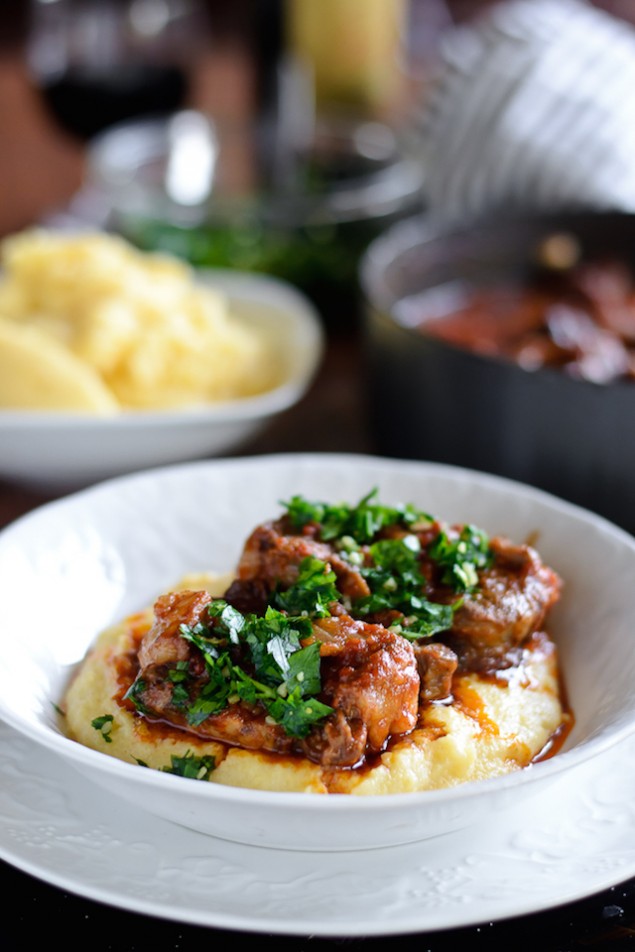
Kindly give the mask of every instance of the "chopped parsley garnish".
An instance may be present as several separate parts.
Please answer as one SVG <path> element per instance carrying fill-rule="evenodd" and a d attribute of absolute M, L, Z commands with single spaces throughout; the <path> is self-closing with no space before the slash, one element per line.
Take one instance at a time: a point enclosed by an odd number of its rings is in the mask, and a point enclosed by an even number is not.
<path fill-rule="evenodd" d="M 301 528 L 312 522 L 320 524 L 320 536 L 323 541 L 330 541 L 347 535 L 360 544 L 370 543 L 383 528 L 391 525 L 400 524 L 407 527 L 432 521 L 429 515 L 410 504 L 401 505 L 394 507 L 385 506 L 376 501 L 378 491 L 375 487 L 354 506 L 343 503 L 333 505 L 320 502 L 310 502 L 297 494 L 288 502 L 282 502 L 294 527 Z"/>
<path fill-rule="evenodd" d="M 215 759 L 212 755 L 197 756 L 188 751 L 184 756 L 171 755 L 171 766 L 165 766 L 161 768 L 162 771 L 184 777 L 199 780 L 208 780 L 210 775 L 215 768 Z"/>
<path fill-rule="evenodd" d="M 478 584 L 478 571 L 491 566 L 492 556 L 487 535 L 483 531 L 472 525 L 465 525 L 456 539 L 450 538 L 446 532 L 441 531 L 431 545 L 428 553 L 443 571 L 441 578 L 443 583 L 451 586 L 457 592 L 472 592 Z"/>
<path fill-rule="evenodd" d="M 404 617 L 390 626 L 410 638 L 429 637 L 451 627 L 454 613 L 461 603 L 459 599 L 451 605 L 429 601 L 423 594 L 426 583 L 421 570 L 422 558 L 435 563 L 440 571 L 440 581 L 457 593 L 469 593 L 478 586 L 478 572 L 490 566 L 492 559 L 487 534 L 472 525 L 463 526 L 456 538 L 442 527 L 423 554 L 416 529 L 433 527 L 435 520 L 429 514 L 411 504 L 386 506 L 377 502 L 377 489 L 373 489 L 355 505 L 312 502 L 297 494 L 284 504 L 291 524 L 298 530 L 313 522 L 319 526 L 319 538 L 334 545 L 343 559 L 359 569 L 369 586 L 372 594 L 355 602 L 351 608 L 352 614 L 364 616 L 386 611 L 397 611 Z M 402 538 L 381 539 L 382 530 L 395 525 L 407 532 Z"/>
<path fill-rule="evenodd" d="M 243 615 L 222 599 L 215 599 L 208 607 L 210 625 L 181 626 L 181 636 L 198 648 L 204 661 L 207 677 L 197 691 L 191 693 L 189 687 L 191 681 L 187 662 L 181 662 L 171 668 L 167 678 L 173 683 L 172 705 L 183 712 L 190 725 L 197 726 L 235 701 L 263 705 L 268 714 L 291 736 L 302 737 L 307 735 L 314 724 L 330 714 L 333 709 L 316 699 L 321 687 L 319 642 L 303 643 L 312 633 L 311 619 L 306 615 L 292 616 L 269 606 L 263 616 L 253 614 Z M 248 665 L 239 664 L 233 659 L 229 644 L 240 644 L 244 650 Z M 144 687 L 133 686 L 126 695 L 138 706 Z M 313 578 L 317 567 L 311 564 L 307 569 Z M 322 562 L 322 578 L 327 577 Z"/>
<path fill-rule="evenodd" d="M 425 582 L 420 566 L 421 545 L 417 536 L 411 534 L 398 539 L 382 540 L 372 544 L 369 553 L 373 564 L 360 570 L 371 591 L 370 595 L 355 602 L 353 606 L 353 613 L 362 616 L 384 611 L 398 611 L 404 616 L 390 626 L 406 637 L 413 639 L 431 636 L 450 627 L 453 619 L 454 606 L 430 602 L 423 594 Z"/>
<path fill-rule="evenodd" d="M 304 615 L 320 618 L 329 616 L 331 603 L 340 601 L 341 597 L 336 585 L 336 574 L 329 569 L 326 563 L 315 557 L 309 556 L 300 563 L 297 581 L 284 591 L 279 591 L 274 594 L 273 605 L 291 615 Z"/>
<path fill-rule="evenodd" d="M 94 718 L 91 722 L 91 726 L 96 730 L 100 732 L 103 738 L 106 743 L 112 743 L 112 739 L 110 735 L 114 724 L 114 720 L 113 715 L 107 714 Z"/>
<path fill-rule="evenodd" d="M 145 691 L 147 686 L 144 680 L 138 677 L 131 685 L 126 692 L 124 696 L 124 700 L 129 700 L 132 702 L 139 713 L 145 715 L 151 715 L 152 713 L 144 704 L 141 697 Z"/>

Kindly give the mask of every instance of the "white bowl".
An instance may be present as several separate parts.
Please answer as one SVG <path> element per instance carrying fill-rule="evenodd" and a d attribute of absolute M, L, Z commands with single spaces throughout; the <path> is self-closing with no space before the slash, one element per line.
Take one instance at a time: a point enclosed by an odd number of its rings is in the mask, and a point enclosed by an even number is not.
<path fill-rule="evenodd" d="M 283 454 L 167 467 L 110 481 L 47 505 L 11 525 L 0 534 L 0 577 L 5 595 L 0 601 L 0 718 L 60 757 L 101 787 L 150 812 L 206 834 L 248 844 L 313 851 L 359 849 L 404 844 L 468 826 L 539 790 L 632 734 L 635 728 L 635 640 L 632 633 L 635 614 L 635 540 L 599 517 L 533 489 L 503 479 L 443 465 L 351 455 Z M 438 791 L 369 797 L 265 792 L 198 782 L 125 763 L 69 740 L 59 728 L 55 708 L 74 669 L 101 628 L 146 605 L 186 572 L 223 571 L 234 566 L 247 534 L 256 523 L 279 513 L 280 501 L 298 492 L 315 499 L 356 501 L 375 485 L 385 502 L 411 501 L 442 518 L 474 522 L 490 532 L 521 540 L 537 534 L 539 552 L 564 577 L 564 593 L 549 627 L 559 645 L 566 684 L 577 722 L 563 750 L 550 759 L 506 776 Z M 74 770 L 68 769 L 68 784 L 74 784 Z"/>
<path fill-rule="evenodd" d="M 225 292 L 231 310 L 264 327 L 277 342 L 283 373 L 281 384 L 263 394 L 194 408 L 165 411 L 127 411 L 112 417 L 95 417 L 59 412 L 0 410 L 0 478 L 43 489 L 62 490 L 76 489 L 104 479 L 141 469 L 225 453 L 243 443 L 264 428 L 274 416 L 294 405 L 306 392 L 323 357 L 325 337 L 321 320 L 316 310 L 306 297 L 286 282 L 268 276 L 220 270 L 198 271 L 199 280 Z"/>

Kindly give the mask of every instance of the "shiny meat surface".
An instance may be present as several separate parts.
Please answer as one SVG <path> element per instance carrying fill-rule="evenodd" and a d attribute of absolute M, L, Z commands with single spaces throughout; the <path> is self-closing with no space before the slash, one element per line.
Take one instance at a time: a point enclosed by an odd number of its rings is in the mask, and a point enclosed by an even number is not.
<path fill-rule="evenodd" d="M 486 670 L 505 665 L 505 657 L 543 625 L 546 614 L 559 597 L 561 589 L 561 580 L 555 572 L 543 563 L 535 550 L 528 545 L 516 545 L 505 539 L 496 538 L 491 540 L 494 562 L 491 568 L 480 573 L 478 590 L 466 596 L 462 605 L 455 614 L 453 627 L 447 639 L 460 656 L 462 666 L 475 670 Z"/>
<path fill-rule="evenodd" d="M 286 587 L 296 582 L 300 562 L 309 555 L 329 563 L 337 577 L 339 592 L 353 600 L 369 595 L 368 585 L 359 572 L 339 555 L 330 544 L 319 541 L 312 534 L 287 534 L 284 519 L 258 526 L 247 540 L 239 563 L 237 575 L 239 581 L 252 581 L 256 579 L 266 584 L 271 591 L 279 585 Z"/>
<path fill-rule="evenodd" d="M 414 652 L 420 679 L 420 699 L 423 703 L 445 699 L 452 696 L 452 679 L 458 667 L 458 658 L 455 652 L 448 646 L 440 642 L 424 642 L 414 644 Z"/>
<path fill-rule="evenodd" d="M 211 601 L 211 596 L 205 591 L 183 591 L 160 596 L 154 605 L 155 621 L 149 633 L 143 638 L 138 655 L 141 675 L 145 678 L 152 677 L 152 673 L 162 666 L 188 660 L 191 654 L 191 647 L 179 634 L 181 624 L 194 625 L 199 621 L 205 608 Z"/>
<path fill-rule="evenodd" d="M 312 732 L 303 748 L 309 758 L 331 766 L 352 765 L 362 760 L 365 753 L 375 753 L 381 750 L 390 735 L 406 733 L 417 725 L 420 681 L 413 649 L 410 643 L 400 636 L 380 626 L 366 624 L 345 616 L 323 619 L 314 626 L 314 634 L 321 642 L 323 700 L 338 711 L 323 730 Z"/>

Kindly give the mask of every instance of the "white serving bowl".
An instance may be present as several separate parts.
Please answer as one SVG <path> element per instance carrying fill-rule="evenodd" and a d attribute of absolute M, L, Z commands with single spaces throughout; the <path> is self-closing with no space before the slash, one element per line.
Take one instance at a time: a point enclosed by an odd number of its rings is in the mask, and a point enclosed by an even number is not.
<path fill-rule="evenodd" d="M 66 491 L 83 487 L 100 480 L 146 468 L 226 453 L 249 439 L 265 427 L 273 417 L 297 403 L 307 390 L 323 357 L 325 336 L 318 312 L 305 296 L 287 283 L 269 276 L 220 270 L 198 271 L 198 280 L 224 292 L 231 310 L 253 323 L 262 325 L 277 343 L 283 372 L 280 385 L 259 395 L 211 404 L 206 406 L 165 411 L 125 411 L 109 418 L 58 412 L 0 410 L 0 478 L 47 490 Z"/>
<path fill-rule="evenodd" d="M 4 595 L 0 602 L 0 718 L 68 762 L 68 785 L 73 785 L 76 769 L 107 791 L 137 807 L 206 834 L 248 844 L 309 851 L 359 850 L 417 841 L 475 824 L 573 771 L 600 754 L 635 731 L 635 634 L 635 540 L 603 519 L 532 488 L 496 477 L 442 465 L 353 455 L 288 454 L 196 462 L 115 479 L 46 505 L 0 532 L 0 579 Z M 280 513 L 280 502 L 298 492 L 315 499 L 355 502 L 376 485 L 383 502 L 412 502 L 446 520 L 474 522 L 492 534 L 505 534 L 518 541 L 533 537 L 542 556 L 564 579 L 564 592 L 548 626 L 558 644 L 575 725 L 563 750 L 552 758 L 506 776 L 438 791 L 370 797 L 263 792 L 199 782 L 125 763 L 69 740 L 61 731 L 55 709 L 74 670 L 101 628 L 145 606 L 187 572 L 228 570 L 235 564 L 246 536 L 256 523 Z"/>

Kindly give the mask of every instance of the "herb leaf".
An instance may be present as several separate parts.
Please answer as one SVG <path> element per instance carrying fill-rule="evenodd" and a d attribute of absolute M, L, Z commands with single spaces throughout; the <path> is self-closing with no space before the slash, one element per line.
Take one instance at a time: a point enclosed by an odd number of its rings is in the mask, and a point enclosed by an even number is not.
<path fill-rule="evenodd" d="M 96 730 L 100 732 L 103 738 L 106 743 L 112 743 L 112 738 L 110 734 L 114 725 L 114 715 L 106 714 L 95 718 L 91 722 L 91 726 Z"/>
<path fill-rule="evenodd" d="M 429 554 L 442 570 L 441 580 L 458 592 L 471 592 L 478 586 L 478 571 L 491 566 L 492 558 L 488 537 L 484 531 L 468 523 L 456 538 L 450 538 L 447 532 L 441 531 L 435 539 L 429 549 Z"/>
<path fill-rule="evenodd" d="M 341 596 L 336 586 L 336 574 L 330 570 L 325 562 L 313 556 L 308 556 L 300 562 L 297 581 L 285 590 L 274 593 L 273 600 L 273 605 L 291 615 L 306 615 L 319 618 L 328 617 L 331 613 L 329 607 L 331 603 L 339 601 Z"/>
<path fill-rule="evenodd" d="M 328 541 L 348 535 L 361 544 L 371 542 L 381 529 L 391 525 L 400 524 L 406 527 L 419 523 L 432 521 L 429 515 L 410 504 L 393 507 L 383 505 L 377 502 L 378 489 L 374 488 L 354 506 L 343 503 L 334 505 L 322 502 L 311 502 L 299 495 L 293 496 L 290 501 L 280 503 L 286 508 L 289 519 L 296 528 L 301 528 L 313 521 L 320 525 L 320 536 L 323 541 Z"/>
<path fill-rule="evenodd" d="M 188 722 L 196 727 L 210 716 L 224 710 L 233 698 L 252 704 L 260 702 L 268 713 L 291 736 L 306 736 L 312 725 L 332 713 L 332 708 L 318 702 L 314 696 L 321 688 L 319 643 L 313 642 L 304 646 L 303 641 L 312 635 L 312 624 L 309 616 L 289 616 L 269 605 L 263 617 L 252 614 L 244 616 L 234 608 L 227 612 L 228 604 L 219 598 L 207 607 L 211 618 L 215 619 L 214 629 L 202 625 L 181 627 L 181 636 L 196 646 L 203 656 L 208 677 L 195 698 L 178 696 L 176 703 L 184 709 Z M 238 638 L 246 653 L 252 673 L 233 660 L 229 651 L 218 648 L 218 635 Z M 322 575 L 325 578 L 324 563 L 320 563 Z M 311 572 L 317 567 L 310 565 Z"/>
<path fill-rule="evenodd" d="M 171 755 L 171 766 L 165 766 L 161 768 L 162 771 L 184 777 L 199 780 L 208 780 L 210 775 L 215 768 L 215 758 L 210 755 L 197 756 L 188 750 L 184 756 Z"/>
<path fill-rule="evenodd" d="M 371 591 L 370 595 L 353 603 L 353 612 L 362 616 L 383 611 L 396 611 L 402 614 L 402 618 L 394 622 L 390 627 L 409 639 L 429 637 L 452 626 L 454 606 L 430 602 L 423 594 L 425 583 L 420 566 L 421 545 L 416 535 L 407 535 L 397 539 L 381 540 L 370 546 L 371 565 L 361 569 Z"/>

